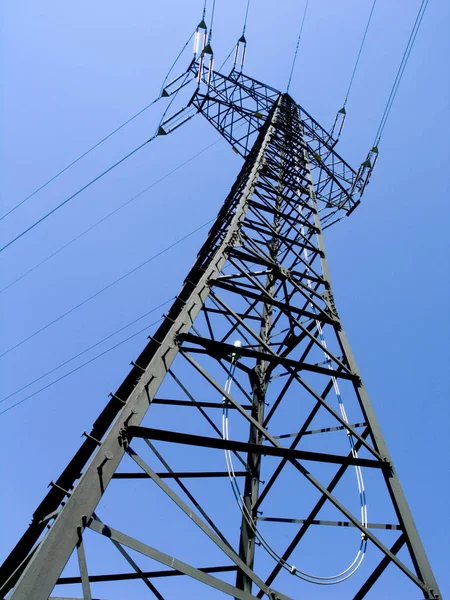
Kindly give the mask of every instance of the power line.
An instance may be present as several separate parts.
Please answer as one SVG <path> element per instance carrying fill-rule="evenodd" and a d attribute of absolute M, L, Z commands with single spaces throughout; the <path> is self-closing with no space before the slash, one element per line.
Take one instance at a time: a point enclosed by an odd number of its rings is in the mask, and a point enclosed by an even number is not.
<path fill-rule="evenodd" d="M 24 236 L 33 229 L 77 196 L 103 177 L 140 150 L 157 137 L 157 134 L 156 134 L 137 147 L 129 153 L 100 174 L 73 194 L 67 198 L 28 227 L 2 247 L 0 248 L 0 252 L 2 252 Z"/>
<path fill-rule="evenodd" d="M 155 259 L 179 244 L 211 223 L 215 219 L 210 219 L 210 220 L 182 237 L 162 250 L 143 262 L 90 296 L 70 309 L 42 327 L 2 353 L 0 357 L 1 358 L 42 332 L 65 317 L 72 313 L 76 310 L 101 294 L 154 260 Z"/>
<path fill-rule="evenodd" d="M 428 4 L 428 0 L 422 0 L 417 16 L 415 21 L 398 70 L 389 96 L 378 129 L 374 142 L 374 147 L 378 144 L 382 135 L 397 92 L 410 55 L 426 9 Z"/>
<path fill-rule="evenodd" d="M 243 37 L 245 34 L 247 24 L 249 9 L 250 4 L 250 0 L 247 0 L 247 3 L 245 15 L 243 28 L 242 35 Z"/>
<path fill-rule="evenodd" d="M 139 335 L 162 320 L 162 316 L 161 318 L 148 325 L 132 335 L 97 355 L 53 381 L 21 400 L 12 405 L 6 409 L 0 412 L 0 415 L 4 414 L 14 408 L 64 379 L 70 375 L 78 371 L 103 356 L 137 336 Z"/>
<path fill-rule="evenodd" d="M 296 61 L 300 42 L 302 34 L 306 16 L 307 11 L 309 2 L 309 0 L 306 0 L 305 8 L 303 14 L 299 35 L 298 37 L 293 60 L 289 77 L 287 87 L 287 93 L 289 90 L 290 86 Z"/>
<path fill-rule="evenodd" d="M 169 298 L 169 299 L 155 307 L 149 311 L 120 328 L 116 330 L 112 333 L 86 348 L 80 352 L 30 382 L 1 399 L 0 403 L 2 403 L 41 380 L 66 365 L 75 360 L 114 336 L 135 324 L 136 323 L 171 302 L 175 298 Z"/>
<path fill-rule="evenodd" d="M 33 191 L 30 195 L 25 198 L 3 215 L 0 217 L 0 221 L 5 218 L 47 186 L 65 172 L 103 143 L 144 112 L 159 100 L 160 96 L 146 106 L 98 142 L 65 167 L 39 187 Z"/>
<path fill-rule="evenodd" d="M 112 211 L 95 223 L 89 227 L 41 261 L 0 290 L 0 294 L 4 292 L 48 261 L 52 258 L 71 245 L 88 233 L 129 204 L 164 180 L 218 143 L 223 138 L 218 138 L 215 142 L 211 143 L 157 180 L 147 187 Z"/>
<path fill-rule="evenodd" d="M 179 59 L 193 37 L 194 33 L 193 32 L 171 65 L 163 81 L 160 92 L 158 97 L 136 113 L 115 129 L 79 156 L 69 164 L 49 179 L 16 205 L 0 217 L 0 221 L 5 218 L 42 190 L 77 163 L 123 128 L 155 104 L 160 98 L 165 85 L 170 74 L 176 65 Z"/>
<path fill-rule="evenodd" d="M 165 85 L 168 79 L 170 74 L 176 65 L 179 59 L 188 45 L 191 41 L 195 34 L 194 30 L 186 42 L 173 62 L 163 81 L 160 91 L 160 98 L 164 90 Z"/>
<path fill-rule="evenodd" d="M 211 18 L 210 22 L 209 35 L 208 43 L 211 44 L 212 38 L 213 25 L 215 12 L 216 0 L 213 0 L 212 7 Z"/>
<path fill-rule="evenodd" d="M 241 37 L 238 41 L 233 47 L 227 56 L 224 60 L 219 68 L 219 72 L 221 71 L 224 66 L 228 61 L 233 53 L 234 52 L 236 52 L 236 49 L 240 42 L 246 43 L 245 35 L 248 18 L 249 9 L 250 5 L 250 0 L 247 0 L 247 4 L 244 19 L 242 32 Z"/>
<path fill-rule="evenodd" d="M 347 91 L 344 102 L 344 107 L 345 107 L 351 90 L 356 72 L 365 42 L 368 31 L 374 10 L 377 0 L 374 0 L 372 6 L 367 23 L 361 43 L 357 57 L 352 74 Z"/>

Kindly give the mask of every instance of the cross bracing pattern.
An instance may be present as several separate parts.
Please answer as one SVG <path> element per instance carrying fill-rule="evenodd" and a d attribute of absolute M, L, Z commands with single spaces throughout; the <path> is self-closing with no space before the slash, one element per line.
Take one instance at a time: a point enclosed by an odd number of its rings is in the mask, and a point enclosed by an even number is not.
<path fill-rule="evenodd" d="M 186 597 L 279 598 L 313 597 L 321 585 L 321 597 L 333 597 L 335 584 L 342 585 L 348 598 L 377 597 L 377 581 L 387 576 L 393 589 L 413 597 L 440 598 L 439 593 L 335 306 L 322 233 L 324 227 L 352 210 L 361 187 L 357 174 L 334 152 L 332 139 L 289 97 L 240 74 L 223 77 L 213 71 L 207 94 L 198 90 L 192 101 L 245 158 L 245 163 L 172 307 L 122 384 L 112 396 L 76 454 L 34 514 L 31 525 L 1 569 L 2 592 L 14 599 L 75 597 L 108 599 L 112 589 L 126 597 L 174 598 L 173 581 L 182 576 Z M 232 129 L 242 118 L 248 128 L 243 138 Z M 165 519 L 165 527 L 154 530 L 151 523 Z M 322 566 L 335 562 L 336 569 L 328 573 Z"/>

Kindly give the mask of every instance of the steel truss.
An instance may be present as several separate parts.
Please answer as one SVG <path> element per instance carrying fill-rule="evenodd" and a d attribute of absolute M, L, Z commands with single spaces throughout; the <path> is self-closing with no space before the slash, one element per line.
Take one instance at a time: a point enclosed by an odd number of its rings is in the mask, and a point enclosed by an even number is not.
<path fill-rule="evenodd" d="M 79 449 L 36 510 L 29 528 L 0 569 L 1 592 L 13 600 L 57 598 L 59 586 L 77 585 L 86 600 L 105 592 L 101 585 L 139 580 L 152 598 L 175 598 L 169 583 L 182 577 L 199 585 L 194 597 L 215 598 L 224 594 L 238 599 L 312 597 L 316 588 L 296 577 L 305 562 L 321 570 L 367 539 L 367 558 L 355 575 L 342 583 L 347 598 L 362 599 L 370 592 L 378 599 L 377 580 L 387 576 L 394 591 L 410 590 L 410 597 L 441 598 L 334 303 L 322 232 L 325 225 L 353 210 L 359 189 L 356 173 L 335 153 L 328 135 L 286 94 L 282 94 L 243 75 L 212 73 L 206 94 L 199 88 L 191 101 L 247 159 L 173 305 L 117 391 L 112 395 Z M 367 526 L 353 512 L 359 501 L 352 470 L 360 467 L 368 483 L 368 496 L 376 497 Z M 132 570 L 105 566 L 105 573 L 93 573 L 89 567 L 91 555 L 103 556 L 102 539 Z M 241 482 L 243 513 L 233 498 L 224 453 L 233 459 L 232 479 Z M 260 532 L 283 559 L 272 561 L 258 536 Z M 114 507 L 114 522 L 100 519 L 109 497 Z M 127 525 L 137 536 L 120 531 L 139 509 L 138 526 Z M 339 386 L 350 422 L 340 412 L 335 383 Z M 226 412 L 232 429 L 226 435 L 220 425 Z M 167 517 L 163 536 L 154 524 Z M 68 562 L 71 569 L 78 565 L 77 575 L 64 572 Z M 142 597 L 124 591 L 122 597 Z M 140 494 L 145 505 L 137 509 Z"/>

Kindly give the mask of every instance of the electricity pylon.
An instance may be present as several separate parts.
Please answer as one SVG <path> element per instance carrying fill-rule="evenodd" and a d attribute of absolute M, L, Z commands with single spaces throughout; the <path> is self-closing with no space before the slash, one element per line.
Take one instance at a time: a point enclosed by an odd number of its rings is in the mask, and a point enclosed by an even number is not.
<path fill-rule="evenodd" d="M 78 589 L 83 598 L 218 598 L 226 595 L 242 600 L 261 598 L 279 599 L 337 597 L 337 583 L 342 598 L 388 597 L 437 599 L 441 597 L 336 308 L 322 231 L 355 210 L 374 163 L 365 163 L 356 173 L 335 151 L 335 139 L 287 95 L 233 70 L 227 77 L 195 61 L 190 74 L 200 82 L 188 108 L 202 113 L 246 160 L 174 302 L 118 390 L 112 395 L 79 449 L 36 510 L 29 528 L 0 569 L 1 594 L 13 600 L 60 598 L 60 590 Z M 180 124 L 179 113 L 162 127 L 163 134 Z"/>

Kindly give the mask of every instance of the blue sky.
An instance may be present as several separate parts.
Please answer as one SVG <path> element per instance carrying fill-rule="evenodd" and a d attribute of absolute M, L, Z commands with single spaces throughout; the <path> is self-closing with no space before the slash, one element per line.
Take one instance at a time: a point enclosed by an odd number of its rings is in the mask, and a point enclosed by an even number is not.
<path fill-rule="evenodd" d="M 326 240 L 337 304 L 442 593 L 450 591 L 448 565 L 450 529 L 446 498 L 450 491 L 448 426 L 449 306 L 448 176 L 449 84 L 445 57 L 450 55 L 448 38 L 449 4 L 443 0 L 430 1 L 380 146 L 380 159 L 361 205 L 352 216 L 327 232 Z M 201 17 L 202 2 L 107 2 L 5 1 L 2 7 L 3 36 L 1 60 L 4 84 L 1 115 L 2 214 L 72 160 L 156 97 L 167 69 Z M 150 190 L 34 272 L 0 294 L 2 326 L 1 354 L 99 289 L 215 216 L 242 162 L 222 141 Z M 3 422 L 1 560 L 23 532 L 49 481 L 57 476 L 79 444 L 79 435 L 87 429 L 145 342 L 147 332 L 0 417 Z M 0 359 L 2 398 L 130 321 L 174 296 L 207 231 L 203 229 L 97 298 Z M 216 140 L 219 135 L 198 116 L 173 135 L 158 139 L 1 254 L 2 288 L 118 206 Z M 372 1 L 341 0 L 310 1 L 290 94 L 326 128 L 332 124 L 336 111 L 341 107 Z M 420 1 L 378 2 L 347 107 L 348 118 L 338 151 L 356 168 L 370 148 Z M 282 90 L 286 85 L 304 4 L 297 1 L 252 0 L 249 13 L 246 73 Z M 5 242 L 152 134 L 164 107 L 160 102 L 0 223 L 0 237 Z M 213 44 L 219 65 L 241 33 L 245 4 L 243 0 L 217 0 Z M 99 348 L 104 349 L 150 323 L 162 314 L 163 308 Z M 24 392 L 3 403 L 5 408 L 25 396 Z"/>

